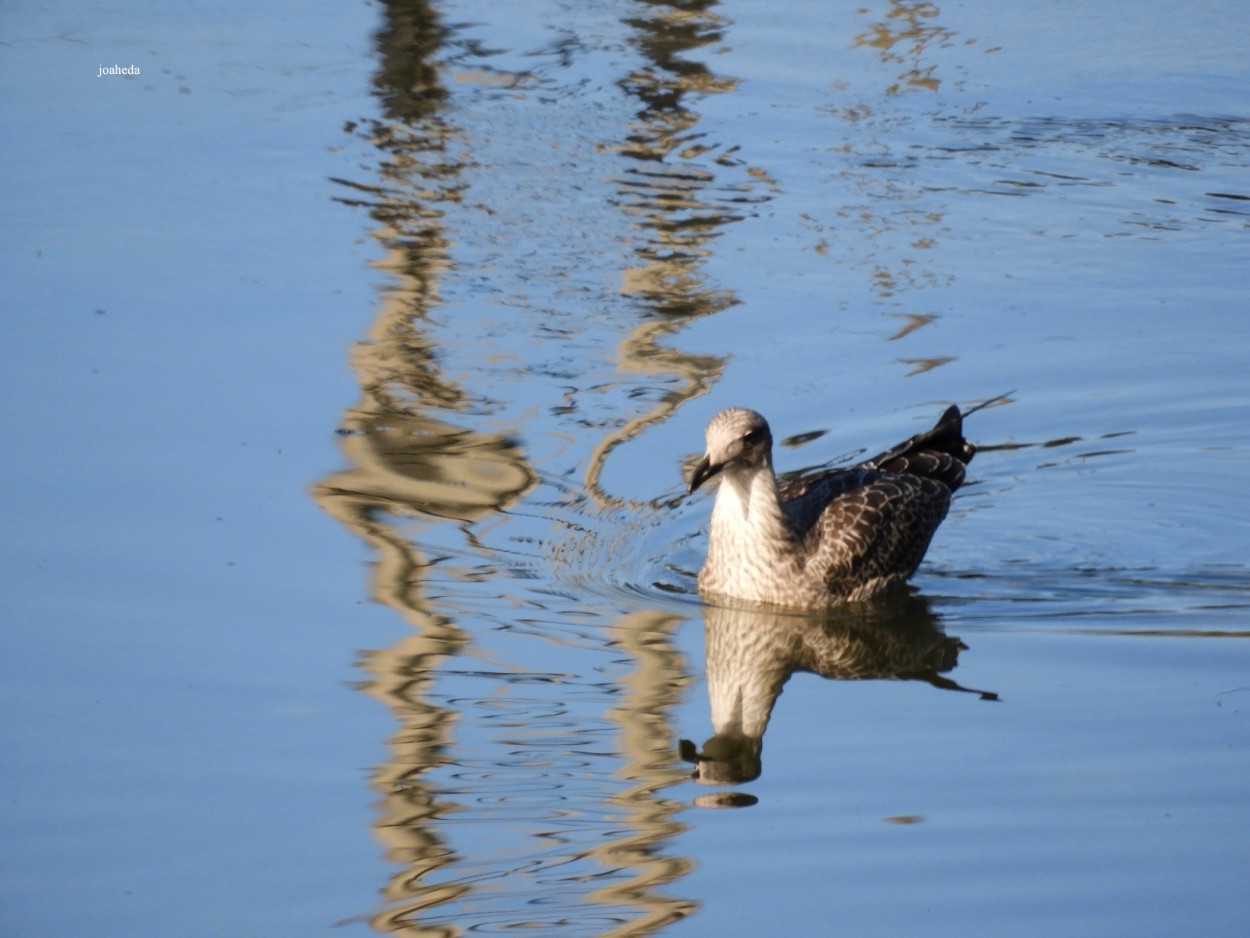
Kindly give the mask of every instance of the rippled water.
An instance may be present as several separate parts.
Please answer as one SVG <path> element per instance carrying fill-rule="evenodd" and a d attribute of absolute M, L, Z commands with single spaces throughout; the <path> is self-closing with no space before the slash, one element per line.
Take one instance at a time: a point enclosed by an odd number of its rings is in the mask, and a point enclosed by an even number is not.
<path fill-rule="evenodd" d="M 278 6 L 243 31 L 209 28 L 192 44 L 172 21 L 57 24 L 25 13 L 13 59 L 46 83 L 25 103 L 10 65 L 4 115 L 27 132 L 5 162 L 13 213 L 5 267 L 17 311 L 4 380 L 16 407 L 10 464 L 4 748 L 13 755 L 0 916 L 16 935 L 81 929 L 107 934 L 613 934 L 1241 934 L 1250 919 L 1242 885 L 1250 865 L 1250 660 L 1246 419 L 1250 390 L 1250 124 L 1244 44 L 1250 13 L 1231 0 L 1186 12 L 1161 3 L 1005 10 L 995 4 L 786 4 L 541 1 L 522 5 L 393 3 L 317 17 Z M 711 500 L 684 492 L 706 420 L 725 405 L 752 405 L 771 419 L 783 471 L 850 460 L 930 425 L 947 401 L 969 406 L 1003 394 L 966 426 L 982 450 L 909 595 L 814 618 L 704 607 L 693 592 Z M 102 85 L 94 67 L 119 56 L 144 64 L 143 82 Z"/>

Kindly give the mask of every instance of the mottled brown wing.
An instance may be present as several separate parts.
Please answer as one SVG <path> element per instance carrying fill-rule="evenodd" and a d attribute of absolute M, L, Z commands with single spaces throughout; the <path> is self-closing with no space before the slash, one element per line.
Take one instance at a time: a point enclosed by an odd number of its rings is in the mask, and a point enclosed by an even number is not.
<path fill-rule="evenodd" d="M 788 475 L 779 484 L 782 501 L 824 504 L 819 497 L 808 497 L 810 493 L 822 493 L 826 499 L 862 484 L 860 473 L 866 470 L 877 469 L 898 475 L 914 475 L 934 479 L 943 483 L 954 493 L 964 482 L 966 466 L 975 455 L 976 447 L 962 436 L 962 416 L 957 407 L 952 406 L 946 410 L 933 428 L 910 438 L 871 458 L 852 466 L 825 470 L 815 468 Z M 816 518 L 813 513 L 806 521 L 805 528 Z"/>
<path fill-rule="evenodd" d="M 808 552 L 808 572 L 829 585 L 832 594 L 847 595 L 875 580 L 903 581 L 917 569 L 950 504 L 951 495 L 964 481 L 966 463 L 974 457 L 976 447 L 962 437 L 962 414 L 954 405 L 945 411 L 935 426 L 856 466 L 807 474 L 780 485 L 781 498 L 798 535 L 803 538 Z"/>
<path fill-rule="evenodd" d="M 863 487 L 869 479 L 879 476 L 880 472 L 873 467 L 859 465 L 823 471 L 810 471 L 800 476 L 789 478 L 779 483 L 779 495 L 800 537 L 805 536 L 833 499 Z"/>
<path fill-rule="evenodd" d="M 900 582 L 910 576 L 922 561 L 933 535 L 949 509 L 950 489 L 940 481 L 914 475 L 900 475 L 879 470 L 859 470 L 859 485 L 845 486 L 826 505 L 804 536 L 808 552 L 808 571 L 830 585 L 832 591 L 845 594 L 876 579 L 889 578 Z M 808 497 L 815 497 L 810 486 Z"/>

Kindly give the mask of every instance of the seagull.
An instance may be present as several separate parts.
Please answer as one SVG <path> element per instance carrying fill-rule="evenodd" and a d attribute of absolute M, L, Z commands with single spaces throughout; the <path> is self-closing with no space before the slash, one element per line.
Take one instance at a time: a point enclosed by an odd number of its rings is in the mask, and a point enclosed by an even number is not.
<path fill-rule="evenodd" d="M 935 426 L 860 464 L 812 473 L 779 483 L 772 464 L 772 435 L 768 422 L 754 410 L 733 407 L 716 415 L 706 427 L 706 452 L 689 481 L 690 494 L 718 474 L 721 478 L 712 514 L 706 561 L 697 580 L 704 598 L 737 600 L 811 610 L 863 600 L 903 584 L 917 569 L 977 448 L 963 437 L 961 411 L 953 405 L 943 413 Z"/>

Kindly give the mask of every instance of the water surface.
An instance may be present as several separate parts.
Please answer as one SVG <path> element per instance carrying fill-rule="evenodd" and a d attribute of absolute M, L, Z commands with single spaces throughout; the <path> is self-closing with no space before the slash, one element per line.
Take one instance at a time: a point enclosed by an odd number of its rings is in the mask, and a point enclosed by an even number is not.
<path fill-rule="evenodd" d="M 187 41 L 178 23 L 60 24 L 27 14 L 14 60 L 44 77 L 43 99 L 19 100 L 16 67 L 6 69 L 5 115 L 29 131 L 6 161 L 13 334 L 4 376 L 15 410 L 7 467 L 6 746 L 16 758 L 5 828 L 4 918 L 18 935 L 87 928 L 109 934 L 466 934 L 526 928 L 540 934 L 1241 934 L 1250 915 L 1241 893 L 1250 854 L 1246 469 L 1250 150 L 1242 5 L 1003 9 L 894 2 L 843 10 L 804 1 L 777 11 L 740 3 L 384 4 L 310 21 L 303 12 Z M 908 597 L 815 619 L 707 608 L 693 594 L 711 501 L 683 494 L 705 421 L 722 406 L 752 405 L 772 421 L 782 470 L 848 460 L 928 426 L 948 401 L 967 407 L 1008 391 L 967 426 L 982 450 Z M 104 85 L 90 63 L 123 55 L 145 66 L 139 83 Z"/>

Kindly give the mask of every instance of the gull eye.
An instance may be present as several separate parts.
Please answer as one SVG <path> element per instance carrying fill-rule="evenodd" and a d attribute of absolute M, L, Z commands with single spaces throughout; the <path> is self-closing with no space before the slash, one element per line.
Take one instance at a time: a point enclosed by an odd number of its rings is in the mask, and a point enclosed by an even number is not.
<path fill-rule="evenodd" d="M 743 436 L 743 441 L 747 443 L 753 443 L 757 441 L 761 438 L 761 431 L 757 428 L 749 431 Z"/>

